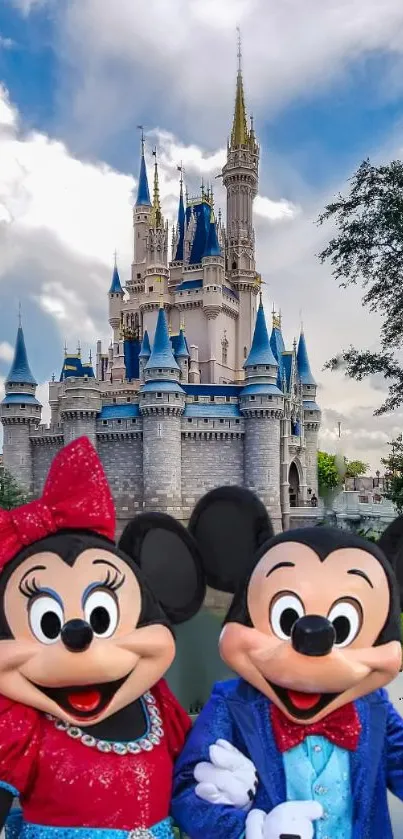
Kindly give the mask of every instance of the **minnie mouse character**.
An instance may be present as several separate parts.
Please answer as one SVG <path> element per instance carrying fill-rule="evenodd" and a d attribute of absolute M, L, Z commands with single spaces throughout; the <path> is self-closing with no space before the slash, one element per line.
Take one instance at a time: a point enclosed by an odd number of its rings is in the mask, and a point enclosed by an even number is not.
<path fill-rule="evenodd" d="M 23 818 L 9 824 L 26 839 L 110 839 L 167 839 L 173 834 L 169 817 L 173 762 L 181 750 L 191 722 L 162 679 L 174 658 L 175 646 L 171 625 L 185 621 L 197 612 L 205 596 L 205 575 L 196 542 L 183 526 L 166 514 L 141 514 L 128 524 L 117 548 L 114 543 L 115 515 L 111 494 L 98 455 L 85 437 L 66 446 L 54 459 L 41 499 L 14 510 L 0 512 L 0 827 L 4 823 L 15 795 L 20 798 Z"/>
<path fill-rule="evenodd" d="M 218 839 L 238 839 L 246 832 L 247 839 L 357 839 L 393 839 L 387 803 L 387 789 L 403 800 L 403 722 L 383 689 L 397 674 L 402 664 L 399 591 L 392 568 L 381 548 L 350 532 L 324 527 L 309 528 L 285 532 L 263 543 L 253 557 L 237 553 L 238 521 L 235 511 L 227 516 L 214 508 L 214 497 L 204 497 L 205 516 L 190 523 L 196 539 L 200 526 L 204 532 L 202 544 L 218 574 L 226 567 L 237 569 L 238 587 L 229 610 L 219 644 L 222 658 L 241 678 L 217 684 L 191 732 L 176 766 L 172 812 L 179 825 L 193 839 L 203 839 L 207 834 Z M 242 774 L 248 772 L 252 761 L 258 775 L 257 791 L 250 790 L 250 810 L 236 806 L 228 799 L 229 779 L 245 793 L 250 783 Z M 221 739 L 238 751 L 238 767 L 217 765 L 211 740 Z M 251 519 L 249 539 L 252 543 L 254 523 Z"/>

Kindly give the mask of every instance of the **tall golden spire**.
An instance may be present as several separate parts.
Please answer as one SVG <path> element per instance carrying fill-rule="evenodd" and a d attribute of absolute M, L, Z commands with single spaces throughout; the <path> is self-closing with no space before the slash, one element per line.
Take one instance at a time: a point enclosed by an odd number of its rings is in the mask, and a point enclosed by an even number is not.
<path fill-rule="evenodd" d="M 159 228 L 163 227 L 163 219 L 160 200 L 159 187 L 158 169 L 157 160 L 157 152 L 155 148 L 152 153 L 155 158 L 154 175 L 153 203 L 152 206 L 150 222 L 155 228 Z"/>
<path fill-rule="evenodd" d="M 235 105 L 230 147 L 234 148 L 243 145 L 248 145 L 250 139 L 247 124 L 245 103 L 242 73 L 242 63 L 241 40 L 240 30 L 238 26 L 237 30 L 238 36 L 238 66 Z"/>

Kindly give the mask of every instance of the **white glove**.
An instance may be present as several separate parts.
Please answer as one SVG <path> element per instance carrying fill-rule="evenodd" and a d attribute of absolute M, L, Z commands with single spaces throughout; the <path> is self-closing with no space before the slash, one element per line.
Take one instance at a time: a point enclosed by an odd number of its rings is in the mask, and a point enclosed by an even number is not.
<path fill-rule="evenodd" d="M 196 795 L 209 803 L 229 805 L 245 810 L 249 809 L 255 796 L 258 782 L 256 771 L 253 763 L 226 740 L 220 739 L 209 748 L 210 763 L 202 762 L 196 765 L 194 772 L 194 778 L 198 783 L 195 789 Z"/>
<path fill-rule="evenodd" d="M 294 837 L 300 839 L 313 839 L 314 829 L 312 822 L 323 817 L 323 808 L 318 802 L 312 801 L 286 802 L 277 806 L 267 815 L 262 810 L 254 809 L 248 815 L 246 821 L 246 839 L 281 839 L 281 837 Z"/>

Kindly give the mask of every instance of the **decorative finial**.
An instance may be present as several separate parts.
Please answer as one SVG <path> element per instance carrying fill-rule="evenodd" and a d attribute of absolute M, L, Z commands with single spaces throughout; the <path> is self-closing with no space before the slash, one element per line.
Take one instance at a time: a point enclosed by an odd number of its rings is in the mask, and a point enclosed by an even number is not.
<path fill-rule="evenodd" d="M 180 172 L 180 187 L 181 193 L 183 190 L 183 183 L 184 169 L 182 161 L 181 161 L 180 165 L 177 166 L 177 170 Z"/>
<path fill-rule="evenodd" d="M 171 322 L 169 319 L 168 326 L 168 335 L 171 336 L 172 334 L 172 329 Z"/>
<path fill-rule="evenodd" d="M 237 51 L 238 69 L 238 73 L 241 74 L 242 70 L 242 46 L 241 35 L 240 26 L 238 25 L 236 29 L 237 33 Z"/>
<path fill-rule="evenodd" d="M 219 208 L 218 213 L 218 221 L 220 226 L 221 226 L 221 222 L 222 218 L 221 208 Z"/>
<path fill-rule="evenodd" d="M 204 179 L 202 176 L 201 185 L 201 197 L 204 198 Z"/>
<path fill-rule="evenodd" d="M 137 128 L 141 133 L 141 141 L 142 153 L 144 153 L 144 126 L 142 125 L 138 125 Z"/>
<path fill-rule="evenodd" d="M 163 290 L 162 286 L 163 280 L 161 276 L 156 279 L 156 282 L 160 284 L 160 301 L 159 305 L 160 309 L 164 309 Z"/>
<path fill-rule="evenodd" d="M 299 310 L 300 329 L 300 331 L 302 335 L 304 331 L 303 324 L 302 309 Z"/>
<path fill-rule="evenodd" d="M 294 354 L 296 353 L 297 341 L 297 340 L 294 336 L 293 343 L 293 348 Z"/>
<path fill-rule="evenodd" d="M 113 257 L 114 255 L 114 267 L 117 268 L 117 250 L 115 249 L 114 253 Z"/>
<path fill-rule="evenodd" d="M 77 343 L 77 353 L 78 357 L 81 357 L 81 345 L 79 340 Z"/>
<path fill-rule="evenodd" d="M 55 380 L 55 375 L 53 372 L 52 377 L 52 382 L 56 381 Z"/>
<path fill-rule="evenodd" d="M 19 328 L 23 327 L 22 326 L 22 312 L 21 301 L 19 301 L 18 306 L 18 318 Z"/>
<path fill-rule="evenodd" d="M 66 357 L 68 355 L 68 351 L 67 342 L 65 339 L 64 348 L 64 353 Z"/>
<path fill-rule="evenodd" d="M 91 366 L 92 362 L 92 351 L 90 348 L 89 355 L 89 363 Z"/>
<path fill-rule="evenodd" d="M 185 320 L 183 315 L 181 316 L 180 325 L 180 331 L 185 332 Z"/>
<path fill-rule="evenodd" d="M 260 306 L 262 306 L 263 305 L 262 300 L 262 292 L 260 289 L 259 294 L 259 298 Z"/>

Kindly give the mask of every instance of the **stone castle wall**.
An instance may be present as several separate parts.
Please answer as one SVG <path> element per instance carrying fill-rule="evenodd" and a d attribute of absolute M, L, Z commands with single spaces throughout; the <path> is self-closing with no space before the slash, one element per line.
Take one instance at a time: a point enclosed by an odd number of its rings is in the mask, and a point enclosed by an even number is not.
<path fill-rule="evenodd" d="M 192 436 L 182 435 L 182 503 L 184 508 L 190 512 L 201 496 L 213 488 L 224 484 L 242 485 L 244 478 L 244 443 L 242 435 L 236 436 L 214 434 L 210 435 L 197 434 Z"/>

